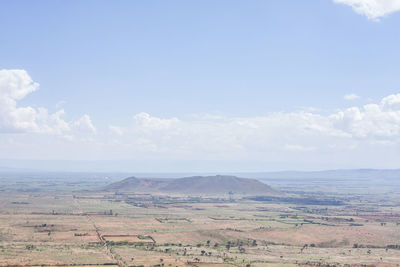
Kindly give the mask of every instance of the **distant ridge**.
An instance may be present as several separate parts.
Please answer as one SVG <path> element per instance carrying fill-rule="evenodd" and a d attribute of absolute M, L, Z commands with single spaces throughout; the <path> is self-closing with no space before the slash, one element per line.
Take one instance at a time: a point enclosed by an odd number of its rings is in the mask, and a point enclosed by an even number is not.
<path fill-rule="evenodd" d="M 105 192 L 106 191 L 125 191 L 148 192 L 156 192 L 160 190 L 164 187 L 169 183 L 171 179 L 151 178 L 142 178 L 130 177 L 118 182 L 115 182 L 104 187 Z"/>
<path fill-rule="evenodd" d="M 264 172 L 242 173 L 239 175 L 246 175 L 253 178 L 260 179 L 301 179 L 400 179 L 400 169 L 339 169 L 337 170 L 309 171 L 291 171 L 269 172 Z"/>
<path fill-rule="evenodd" d="M 238 194 L 257 195 L 269 195 L 277 193 L 277 192 L 269 186 L 255 179 L 241 178 L 234 176 L 215 175 L 217 176 L 196 176 L 173 179 L 138 178 L 134 177 L 130 177 L 118 182 L 113 183 L 103 188 L 105 191 L 128 192 L 156 192 L 171 193 L 194 194 L 226 194 L 230 192 Z"/>

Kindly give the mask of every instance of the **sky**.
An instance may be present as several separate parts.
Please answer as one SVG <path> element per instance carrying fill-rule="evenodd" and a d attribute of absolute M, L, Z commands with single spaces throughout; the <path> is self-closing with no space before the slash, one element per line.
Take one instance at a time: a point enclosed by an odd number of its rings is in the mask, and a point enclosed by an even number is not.
<path fill-rule="evenodd" d="M 359 168 L 400 168 L 400 0 L 355 0 L 207 1 L 16 1 L 0 1 L 0 166 L 7 167 L 97 171 L 233 171 L 311 170 Z"/>

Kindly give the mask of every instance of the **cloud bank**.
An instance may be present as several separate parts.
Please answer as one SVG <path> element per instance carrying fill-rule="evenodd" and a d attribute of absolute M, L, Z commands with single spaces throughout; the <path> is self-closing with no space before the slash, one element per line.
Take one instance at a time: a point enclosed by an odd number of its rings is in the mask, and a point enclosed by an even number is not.
<path fill-rule="evenodd" d="M 381 162 L 385 155 L 400 156 L 400 94 L 389 95 L 378 102 L 338 110 L 329 114 L 320 114 L 316 110 L 289 112 L 277 112 L 254 117 L 234 117 L 206 114 L 167 118 L 157 117 L 145 112 L 135 114 L 127 125 L 117 125 L 112 122 L 106 123 L 107 127 L 95 127 L 89 115 L 85 114 L 76 120 L 65 120 L 66 112 L 62 109 L 51 114 L 45 107 L 36 108 L 29 106 L 20 107 L 17 102 L 37 90 L 39 86 L 24 70 L 0 70 L 0 138 L 0 158 L 81 159 L 119 160 L 124 159 L 159 160 L 169 159 L 180 160 L 244 160 L 253 161 L 257 160 L 268 161 L 280 160 L 290 162 L 347 161 L 363 162 L 367 157 L 370 162 Z M 352 96 L 347 99 L 356 98 Z"/>
<path fill-rule="evenodd" d="M 360 14 L 365 15 L 368 19 L 373 20 L 377 20 L 390 14 L 395 12 L 400 11 L 400 0 L 332 0 L 336 3 L 339 3 L 347 5 L 352 7 L 354 11 Z"/>
<path fill-rule="evenodd" d="M 400 94 L 386 96 L 378 103 L 365 105 L 361 107 L 352 107 L 326 115 L 309 112 L 273 113 L 258 117 L 229 117 L 204 115 L 184 119 L 172 118 L 159 118 L 146 113 L 140 113 L 134 116 L 130 126 L 110 126 L 110 134 L 139 149 L 146 147 L 153 151 L 189 154 L 194 151 L 214 153 L 213 155 L 237 152 L 244 153 L 262 153 L 270 149 L 275 150 L 300 151 L 306 152 L 321 149 L 327 149 L 333 145 L 353 143 L 370 143 L 400 144 Z"/>

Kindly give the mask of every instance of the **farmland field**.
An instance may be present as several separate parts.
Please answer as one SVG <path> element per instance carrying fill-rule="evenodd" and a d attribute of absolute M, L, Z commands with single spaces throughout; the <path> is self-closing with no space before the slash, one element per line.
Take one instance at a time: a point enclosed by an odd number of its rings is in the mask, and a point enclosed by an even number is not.
<path fill-rule="evenodd" d="M 400 215 L 399 194 L 393 191 L 374 194 L 361 190 L 350 193 L 344 190 L 324 191 L 310 182 L 297 187 L 298 191 L 283 184 L 274 184 L 275 188 L 282 190 L 282 196 L 269 198 L 222 194 L 218 196 L 197 196 L 101 192 L 96 190 L 97 182 L 90 185 L 67 185 L 62 183 L 45 186 L 46 190 L 31 190 L 3 179 L 0 195 L 0 266 L 90 266 L 99 265 L 132 266 L 400 266 Z"/>

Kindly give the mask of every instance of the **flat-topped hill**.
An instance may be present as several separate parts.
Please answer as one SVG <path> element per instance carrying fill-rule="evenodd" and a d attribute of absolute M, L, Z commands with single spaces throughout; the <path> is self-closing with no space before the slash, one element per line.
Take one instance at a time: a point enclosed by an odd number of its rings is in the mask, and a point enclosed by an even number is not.
<path fill-rule="evenodd" d="M 255 179 L 239 178 L 240 177 L 217 175 L 215 176 L 197 176 L 173 179 L 138 178 L 134 177 L 127 178 L 121 181 L 113 183 L 105 187 L 104 190 L 108 191 L 125 192 L 135 192 L 139 193 L 148 192 L 173 193 L 192 194 L 226 194 L 230 192 L 238 194 L 257 195 L 269 195 L 277 192 L 269 186 Z"/>
<path fill-rule="evenodd" d="M 171 179 L 144 178 L 129 177 L 121 181 L 110 184 L 105 187 L 104 190 L 109 191 L 125 191 L 146 192 L 155 192 L 159 191 L 162 187 L 165 187 L 169 183 Z"/>

